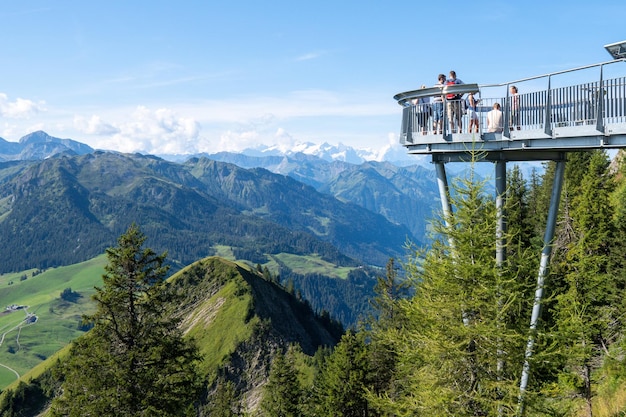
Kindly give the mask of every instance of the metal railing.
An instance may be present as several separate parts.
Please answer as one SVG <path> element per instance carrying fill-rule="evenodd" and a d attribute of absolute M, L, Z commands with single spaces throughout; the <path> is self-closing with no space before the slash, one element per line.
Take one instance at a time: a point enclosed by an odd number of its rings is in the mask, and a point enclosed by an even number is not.
<path fill-rule="evenodd" d="M 600 67 L 600 79 L 597 81 L 550 89 L 551 76 L 577 70 L 571 70 L 520 80 L 518 82 L 544 77 L 549 81 L 547 90 L 529 92 L 512 95 L 508 93 L 509 88 L 514 82 L 502 84 L 479 86 L 475 84 L 467 84 L 436 87 L 400 93 L 394 97 L 403 108 L 400 142 L 406 145 L 441 140 L 455 140 L 453 135 L 462 134 L 483 135 L 488 132 L 487 125 L 487 115 L 492 110 L 495 103 L 500 104 L 502 115 L 502 139 L 514 139 L 518 137 L 555 137 L 561 128 L 577 128 L 568 130 L 566 135 L 582 135 L 592 129 L 600 134 L 611 134 L 606 130 L 607 126 L 615 126 L 622 133 L 626 132 L 626 76 L 607 80 L 602 80 L 602 66 L 609 63 L 595 64 Z M 495 98 L 480 98 L 481 90 L 495 86 L 507 87 L 507 95 Z M 468 111 L 467 98 L 471 92 L 478 103 L 474 112 Z M 470 131 L 470 117 L 474 114 L 477 119 L 478 131 L 474 128 Z M 450 92 L 460 93 L 463 98 L 448 99 Z"/>

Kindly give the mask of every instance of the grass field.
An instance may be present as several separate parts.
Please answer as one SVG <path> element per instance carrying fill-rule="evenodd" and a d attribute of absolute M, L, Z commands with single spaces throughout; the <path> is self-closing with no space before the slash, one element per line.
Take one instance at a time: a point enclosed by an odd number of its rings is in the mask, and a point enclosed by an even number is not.
<path fill-rule="evenodd" d="M 324 260 L 320 257 L 316 255 L 309 255 L 305 256 L 286 253 L 269 256 L 270 260 L 261 266 L 266 267 L 274 274 L 278 274 L 280 269 L 278 264 L 273 258 L 278 260 L 298 274 L 307 274 L 311 273 L 324 275 L 333 278 L 346 279 L 350 271 L 354 269 L 350 267 L 340 267 Z M 216 256 L 235 261 L 234 252 L 230 246 L 216 245 L 212 247 L 216 250 Z M 256 265 L 250 265 L 253 267 Z"/>
<path fill-rule="evenodd" d="M 305 256 L 283 253 L 274 256 L 282 262 L 287 265 L 295 272 L 301 274 L 315 273 L 324 275 L 329 277 L 336 278 L 346 279 L 350 271 L 355 268 L 343 267 L 339 267 L 322 259 L 318 256 Z"/>
<path fill-rule="evenodd" d="M 83 332 L 79 328 L 83 314 L 92 312 L 91 296 L 94 292 L 94 286 L 100 285 L 107 258 L 103 255 L 85 262 L 65 267 L 50 269 L 34 275 L 32 271 L 0 275 L 0 335 L 1 339 L 0 350 L 0 370 L 0 390 L 16 379 L 16 375 L 10 369 L 21 375 L 61 349 Z M 61 299 L 59 294 L 68 287 L 82 296 L 75 302 L 68 302 Z M 27 314 L 34 314 L 37 318 L 34 323 L 24 324 Z M 6 306 L 22 306 L 18 309 L 7 310 Z"/>

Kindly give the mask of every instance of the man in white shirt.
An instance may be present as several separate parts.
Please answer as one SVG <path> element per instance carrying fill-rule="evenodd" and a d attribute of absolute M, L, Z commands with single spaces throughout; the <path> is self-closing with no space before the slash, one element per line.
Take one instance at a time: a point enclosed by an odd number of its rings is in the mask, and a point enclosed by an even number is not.
<path fill-rule="evenodd" d="M 493 133 L 502 133 L 503 131 L 502 119 L 503 115 L 502 113 L 500 104 L 496 102 L 493 106 L 492 110 L 488 112 L 487 117 L 487 122 L 488 132 Z"/>

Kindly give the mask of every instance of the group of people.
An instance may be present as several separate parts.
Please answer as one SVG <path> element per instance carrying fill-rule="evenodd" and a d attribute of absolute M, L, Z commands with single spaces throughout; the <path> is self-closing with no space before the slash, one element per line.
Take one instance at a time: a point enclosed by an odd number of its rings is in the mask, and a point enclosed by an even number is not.
<path fill-rule="evenodd" d="M 443 134 L 444 102 L 444 95 L 438 95 L 433 97 L 431 102 L 429 97 L 424 97 L 417 99 L 416 103 L 418 114 L 418 120 L 423 134 L 426 134 L 429 116 L 432 116 L 433 130 L 435 134 Z M 460 133 L 461 130 L 461 121 L 463 113 L 461 106 L 461 95 L 451 94 L 447 94 L 445 102 L 450 127 L 454 132 L 455 125 Z M 448 79 L 444 74 L 438 74 L 438 80 L 435 86 L 441 88 L 446 85 L 464 84 L 461 80 L 456 77 L 455 71 L 450 71 Z M 427 88 L 423 84 L 420 88 Z"/>
<path fill-rule="evenodd" d="M 462 117 L 465 112 L 468 116 L 469 124 L 469 133 L 479 133 L 479 119 L 477 108 L 480 99 L 476 98 L 473 93 L 468 93 L 466 100 L 462 99 L 462 94 L 450 94 L 444 94 L 431 97 L 421 97 L 414 101 L 417 111 L 418 123 L 423 135 L 427 134 L 429 120 L 432 116 L 432 127 L 434 134 L 443 134 L 444 102 L 445 104 L 450 132 L 462 133 Z M 487 131 L 499 133 L 503 131 L 502 111 L 500 103 L 495 103 L 487 115 Z M 519 99 L 517 86 L 510 86 L 511 98 L 511 131 L 515 125 L 519 131 Z M 455 71 L 450 71 L 448 79 L 444 74 L 439 74 L 435 87 L 443 88 L 444 85 L 464 84 L 461 80 L 457 78 Z M 422 89 L 427 88 L 423 84 Z"/>

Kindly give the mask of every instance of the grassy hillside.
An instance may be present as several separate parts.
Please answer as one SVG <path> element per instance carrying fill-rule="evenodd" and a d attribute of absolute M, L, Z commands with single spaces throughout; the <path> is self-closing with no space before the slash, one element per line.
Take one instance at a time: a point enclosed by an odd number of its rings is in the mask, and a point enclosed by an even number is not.
<path fill-rule="evenodd" d="M 13 274 L 0 275 L 0 305 L 2 309 L 0 317 L 0 389 L 16 380 L 16 373 L 21 375 L 58 351 L 83 332 L 80 328 L 82 315 L 92 310 L 91 297 L 94 291 L 94 286 L 100 284 L 107 258 L 103 255 L 86 262 L 65 267 L 55 268 L 41 272 L 34 270 Z M 65 288 L 70 288 L 80 296 L 72 301 L 61 300 L 60 295 Z M 28 314 L 34 314 L 36 322 L 25 323 Z M 12 310 L 4 308 L 13 305 L 23 307 Z"/>

